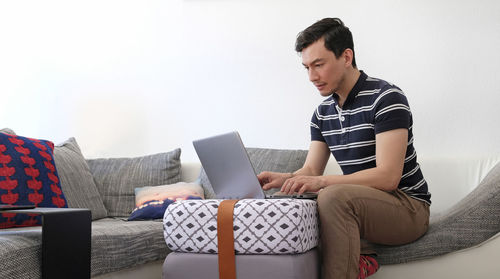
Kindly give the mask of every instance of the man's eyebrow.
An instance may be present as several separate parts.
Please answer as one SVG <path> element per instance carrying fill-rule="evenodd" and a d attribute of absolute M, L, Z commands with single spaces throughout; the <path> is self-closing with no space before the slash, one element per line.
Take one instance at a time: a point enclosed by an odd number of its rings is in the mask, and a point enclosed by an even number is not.
<path fill-rule="evenodd" d="M 310 63 L 310 65 L 313 64 L 318 63 L 316 62 L 321 62 L 325 59 L 321 58 L 318 58 L 314 60 Z M 301 64 L 305 67 L 307 67 L 307 65 L 303 63 Z"/>

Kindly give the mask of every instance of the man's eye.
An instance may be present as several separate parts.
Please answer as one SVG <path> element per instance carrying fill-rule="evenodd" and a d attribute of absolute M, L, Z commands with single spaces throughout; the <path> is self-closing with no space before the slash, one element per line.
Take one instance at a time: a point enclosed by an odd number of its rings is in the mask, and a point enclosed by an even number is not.
<path fill-rule="evenodd" d="M 315 67 L 319 67 L 323 66 L 323 64 L 316 64 Z"/>

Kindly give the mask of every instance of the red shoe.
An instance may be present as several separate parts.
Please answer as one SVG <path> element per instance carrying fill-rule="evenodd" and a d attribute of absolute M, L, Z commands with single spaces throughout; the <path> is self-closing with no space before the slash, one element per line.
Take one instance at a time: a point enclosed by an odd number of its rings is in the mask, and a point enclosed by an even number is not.
<path fill-rule="evenodd" d="M 378 270 L 379 266 L 377 262 L 374 257 L 369 256 L 365 255 L 360 255 L 359 266 L 359 272 L 358 279 L 364 279 L 367 277 L 372 275 Z"/>

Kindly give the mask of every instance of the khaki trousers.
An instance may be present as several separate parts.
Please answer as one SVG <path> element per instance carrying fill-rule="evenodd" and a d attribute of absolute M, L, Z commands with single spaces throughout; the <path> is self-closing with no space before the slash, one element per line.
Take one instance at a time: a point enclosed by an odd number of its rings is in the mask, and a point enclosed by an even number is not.
<path fill-rule="evenodd" d="M 360 254 L 371 254 L 375 252 L 361 244 L 361 239 L 374 243 L 389 245 L 400 245 L 412 242 L 420 237 L 427 231 L 429 222 L 429 207 L 427 203 L 411 198 L 399 189 L 391 192 L 387 192 L 370 187 L 357 185 L 333 185 L 323 189 L 319 194 L 317 199 L 320 223 L 322 266 L 322 279 L 356 279 L 359 271 L 359 260 Z"/>

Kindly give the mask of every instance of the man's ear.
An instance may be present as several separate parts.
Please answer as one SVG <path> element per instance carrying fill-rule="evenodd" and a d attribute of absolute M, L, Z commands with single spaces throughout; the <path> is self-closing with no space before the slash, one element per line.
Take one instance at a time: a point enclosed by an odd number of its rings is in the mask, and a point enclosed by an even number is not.
<path fill-rule="evenodd" d="M 343 55 L 345 63 L 345 66 L 349 66 L 352 65 L 353 57 L 354 53 L 353 53 L 352 49 L 348 48 L 344 50 Z"/>

